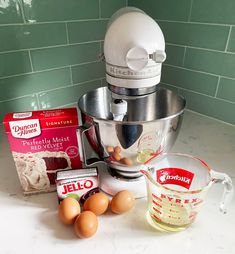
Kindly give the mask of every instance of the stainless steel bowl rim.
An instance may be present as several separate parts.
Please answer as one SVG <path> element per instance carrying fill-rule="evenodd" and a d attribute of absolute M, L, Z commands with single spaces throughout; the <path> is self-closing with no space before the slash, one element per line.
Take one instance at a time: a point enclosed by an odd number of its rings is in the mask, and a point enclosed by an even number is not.
<path fill-rule="evenodd" d="M 82 98 L 85 94 L 79 98 L 79 99 L 78 103 L 80 111 L 86 115 L 87 115 L 95 119 L 100 121 L 112 123 L 119 124 L 123 124 L 128 125 L 148 123 L 156 122 L 160 121 L 159 122 L 171 119 L 177 116 L 182 114 L 184 112 L 186 104 L 186 100 L 184 96 L 178 94 L 178 96 L 182 99 L 184 103 L 183 108 L 182 110 L 172 115 L 166 117 L 153 120 L 145 121 L 116 121 L 108 119 L 101 118 L 93 115 L 89 114 L 80 107 L 80 102 Z"/>

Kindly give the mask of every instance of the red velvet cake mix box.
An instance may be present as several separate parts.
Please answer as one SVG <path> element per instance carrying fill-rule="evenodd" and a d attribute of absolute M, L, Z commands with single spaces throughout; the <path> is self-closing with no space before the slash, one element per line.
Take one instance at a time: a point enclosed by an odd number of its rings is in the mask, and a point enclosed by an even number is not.
<path fill-rule="evenodd" d="M 78 141 L 76 133 L 78 124 L 77 108 L 67 108 L 65 109 L 45 110 L 28 112 L 8 113 L 4 119 L 4 125 L 18 174 L 24 193 L 28 194 L 53 191 L 56 189 L 55 183 L 56 171 L 64 169 L 75 169 L 83 167 L 79 151 Z"/>

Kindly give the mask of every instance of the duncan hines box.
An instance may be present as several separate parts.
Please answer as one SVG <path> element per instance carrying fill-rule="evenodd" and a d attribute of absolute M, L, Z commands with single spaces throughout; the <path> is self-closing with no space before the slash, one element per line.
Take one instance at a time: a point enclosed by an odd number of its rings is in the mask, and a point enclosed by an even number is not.
<path fill-rule="evenodd" d="M 46 110 L 28 112 L 14 113 L 8 113 L 4 119 L 4 125 L 18 174 L 24 193 L 25 194 L 54 191 L 56 188 L 55 183 L 56 171 L 64 169 L 70 169 L 81 168 L 82 164 L 79 152 L 78 142 L 76 132 L 78 125 L 78 118 L 76 108 L 68 108 L 64 109 Z"/>

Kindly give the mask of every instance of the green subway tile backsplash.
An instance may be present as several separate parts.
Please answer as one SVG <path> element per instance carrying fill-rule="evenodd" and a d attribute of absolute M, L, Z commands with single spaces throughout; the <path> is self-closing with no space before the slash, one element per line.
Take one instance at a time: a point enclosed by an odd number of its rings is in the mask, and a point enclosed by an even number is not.
<path fill-rule="evenodd" d="M 66 21 L 71 20 L 88 19 L 92 19 L 99 18 L 99 0 L 29 0 L 23 0 L 24 4 L 24 8 L 25 16 L 27 22 L 34 22 L 57 21 Z"/>
<path fill-rule="evenodd" d="M 235 52 L 235 27 L 232 27 L 232 28 L 229 41 L 228 46 L 228 51 Z"/>
<path fill-rule="evenodd" d="M 178 66 L 182 66 L 183 65 L 183 61 L 184 57 L 185 47 L 172 45 L 167 44 L 166 47 L 166 51 L 167 57 L 165 63 L 174 65 Z"/>
<path fill-rule="evenodd" d="M 187 89 L 205 94 L 209 95 L 214 96 L 216 91 L 218 81 L 218 77 L 206 74 L 193 71 L 172 66 L 163 66 L 162 77 L 162 82 L 179 87 Z"/>
<path fill-rule="evenodd" d="M 54 107 L 57 107 L 61 105 L 64 105 L 76 102 L 81 95 L 87 92 L 92 89 L 94 89 L 101 86 L 101 80 L 95 80 L 97 81 L 88 82 L 64 88 L 62 88 L 46 92 L 39 93 L 39 96 L 38 94 L 40 108 L 46 109 Z"/>
<path fill-rule="evenodd" d="M 166 0 L 72 0 L 13 0 L 9 1 L 0 1 L 0 109 L 0 121 L 6 112 L 11 111 L 31 110 L 43 108 L 58 107 L 76 102 L 80 95 L 93 88 L 105 85 L 105 63 L 99 61 L 99 57 L 103 50 L 103 40 L 109 19 L 116 10 L 127 5 L 140 8 L 153 18 L 158 21 L 166 40 L 166 48 L 167 58 L 162 70 L 162 86 L 174 90 L 178 90 L 186 96 L 188 108 L 233 124 L 235 123 L 235 38 L 235 4 L 234 0 L 182 0 L 178 1 Z"/>
<path fill-rule="evenodd" d="M 72 45 L 57 47 L 41 49 L 31 51 L 32 61 L 35 70 L 44 70 L 52 68 L 56 68 L 65 66 L 79 64 L 85 62 L 98 61 L 98 56 L 100 52 L 100 42 L 95 42 L 93 43 L 88 43 L 84 44 Z"/>
<path fill-rule="evenodd" d="M 32 110 L 38 110 L 39 108 L 37 102 L 37 98 L 35 94 L 32 95 L 23 97 L 7 101 L 0 102 L 0 117 L 1 121 L 3 120 L 4 116 L 7 112 L 16 112 Z"/>
<path fill-rule="evenodd" d="M 84 64 L 72 67 L 72 71 L 73 83 L 75 84 L 86 81 L 94 79 L 103 78 L 105 75 L 105 66 L 103 62 L 96 62 L 94 63 Z"/>
<path fill-rule="evenodd" d="M 222 78 L 220 80 L 219 87 L 217 95 L 218 98 L 220 98 L 231 101 L 231 102 L 235 102 L 235 81 L 234 79 Z"/>
<path fill-rule="evenodd" d="M 126 0 L 118 0 L 114 1 L 106 0 L 100 0 L 101 12 L 101 17 L 104 18 L 110 18 L 113 14 L 114 12 L 123 7 L 126 5 Z"/>
<path fill-rule="evenodd" d="M 187 48 L 189 49 L 186 49 L 185 61 L 184 63 L 185 67 L 218 75 L 220 75 L 235 78 L 235 54 L 230 54 L 228 53 L 211 51 L 198 49 L 193 49 Z"/>
<path fill-rule="evenodd" d="M 235 24 L 235 17 L 234 13 L 235 7 L 235 1 L 233 0 L 193 0 L 192 12 L 191 13 L 191 18 L 190 20 L 198 22 L 218 23 L 227 24 Z"/>
<path fill-rule="evenodd" d="M 69 22 L 68 25 L 68 30 L 69 42 L 72 43 L 85 42 L 90 41 L 103 40 L 105 33 L 107 24 L 107 20 L 100 20 L 98 21 L 87 21 Z"/>
<path fill-rule="evenodd" d="M 234 124 L 235 122 L 235 30 L 235 0 L 185 0 L 178 1 L 166 0 L 129 0 L 127 5 L 141 8 L 157 21 L 163 32 L 166 43 L 166 51 L 167 57 L 162 69 L 162 74 L 161 81 L 163 86 L 167 88 L 182 91 L 187 98 L 187 102 L 188 108 L 209 116 Z"/>
<path fill-rule="evenodd" d="M 191 5 L 191 1 L 189 0 L 171 1 L 173 0 L 129 0 L 128 3 L 129 6 L 134 6 L 139 8 L 146 12 L 149 15 L 156 19 L 166 20 L 183 21 L 187 21 L 189 17 L 190 9 Z"/>
<path fill-rule="evenodd" d="M 17 51 L 19 52 L 4 53 L 0 53 L 0 77 L 1 77 L 25 73 L 30 72 L 32 71 L 30 63 L 30 60 L 28 51 Z"/>
<path fill-rule="evenodd" d="M 0 24 L 7 24 L 18 23 L 22 23 L 23 21 L 23 17 L 20 6 L 19 5 L 19 1 L 17 0 L 6 1 L 2 0 L 1 2 L 0 0 Z"/>
<path fill-rule="evenodd" d="M 9 99 L 29 94 L 52 89 L 64 86 L 72 85 L 70 71 L 69 67 L 65 68 L 48 71 L 17 76 L 7 78 L 3 79 L 0 79 L 0 89 L 5 92 L 0 94 L 0 101 L 5 99 Z"/>
<path fill-rule="evenodd" d="M 221 100 L 211 97 L 205 95 L 199 94 L 193 92 L 180 89 L 180 94 L 182 94 L 186 99 L 187 103 L 187 107 L 190 109 L 198 112 L 218 119 L 229 123 L 235 125 L 235 104 L 227 101 Z"/>
<path fill-rule="evenodd" d="M 126 0 L 50 0 L 18 0 L 0 1 L 0 86 L 1 90 L 0 97 L 0 121 L 2 121 L 4 114 L 10 111 L 33 110 L 43 108 L 58 107 L 68 104 L 75 103 L 82 94 L 93 88 L 101 86 L 101 81 L 105 76 L 104 62 L 99 62 L 100 55 L 103 51 L 102 47 L 108 19 L 116 10 L 127 5 Z"/>
<path fill-rule="evenodd" d="M 188 23 L 168 22 L 159 22 L 159 24 L 164 33 L 166 42 L 181 45 L 192 46 L 197 47 L 214 49 L 219 50 L 224 50 L 226 46 L 227 39 L 229 32 L 229 27 L 225 26 L 208 25 L 192 24 Z"/>
<path fill-rule="evenodd" d="M 66 31 L 65 24 L 58 23 L 54 24 L 38 24 L 22 25 L 4 26 L 0 26 L 0 38 L 9 38 L 6 40 L 0 40 L 0 51 L 8 51 L 22 49 L 34 48 L 52 46 L 57 45 L 66 44 Z"/>

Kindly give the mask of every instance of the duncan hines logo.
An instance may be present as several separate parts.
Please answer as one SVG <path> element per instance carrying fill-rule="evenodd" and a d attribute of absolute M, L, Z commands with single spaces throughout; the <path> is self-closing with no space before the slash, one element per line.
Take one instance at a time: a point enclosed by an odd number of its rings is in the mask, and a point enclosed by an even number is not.
<path fill-rule="evenodd" d="M 163 169 L 157 170 L 156 175 L 157 173 L 157 181 L 161 184 L 172 184 L 181 186 L 186 188 L 189 189 L 191 185 L 194 175 L 193 173 L 183 169 L 179 168 L 165 168 Z"/>
<path fill-rule="evenodd" d="M 33 119 L 29 120 L 17 121 L 9 122 L 9 124 L 11 131 L 13 137 L 18 138 L 27 139 L 38 136 L 41 134 L 41 130 L 40 126 L 39 119 Z"/>

